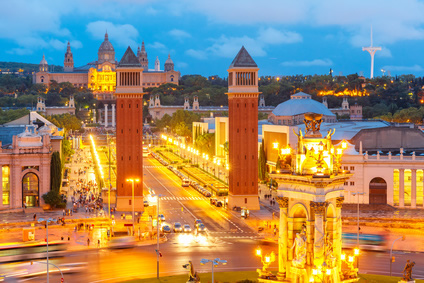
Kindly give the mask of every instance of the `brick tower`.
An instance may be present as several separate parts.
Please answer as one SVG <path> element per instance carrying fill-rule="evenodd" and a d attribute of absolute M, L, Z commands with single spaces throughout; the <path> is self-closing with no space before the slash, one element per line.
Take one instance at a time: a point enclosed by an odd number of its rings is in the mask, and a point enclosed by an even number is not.
<path fill-rule="evenodd" d="M 258 197 L 258 98 L 259 94 L 258 89 L 258 68 L 256 64 L 243 46 L 228 69 L 229 76 L 228 81 L 229 128 L 229 165 L 230 169 L 229 174 L 229 208 L 236 206 L 256 210 L 260 209 Z"/>
<path fill-rule="evenodd" d="M 134 210 L 139 211 L 144 211 L 143 198 L 143 170 L 142 141 L 143 121 L 142 117 L 143 101 L 142 75 L 143 69 L 138 59 L 129 46 L 116 69 L 116 107 L 117 105 L 116 142 L 117 176 L 117 211 L 132 211 L 132 183 L 127 181 L 127 179 L 139 179 L 140 181 L 134 183 Z"/>

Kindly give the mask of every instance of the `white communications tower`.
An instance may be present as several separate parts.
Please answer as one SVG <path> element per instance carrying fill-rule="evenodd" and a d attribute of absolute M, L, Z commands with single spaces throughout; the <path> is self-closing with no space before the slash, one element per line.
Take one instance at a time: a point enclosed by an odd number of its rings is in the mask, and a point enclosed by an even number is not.
<path fill-rule="evenodd" d="M 374 47 L 373 48 L 372 26 L 371 29 L 371 43 L 370 47 L 363 47 L 362 50 L 364 51 L 368 51 L 371 56 L 371 73 L 370 77 L 371 79 L 373 78 L 374 68 L 374 56 L 376 51 L 380 51 L 381 49 L 381 47 Z"/>

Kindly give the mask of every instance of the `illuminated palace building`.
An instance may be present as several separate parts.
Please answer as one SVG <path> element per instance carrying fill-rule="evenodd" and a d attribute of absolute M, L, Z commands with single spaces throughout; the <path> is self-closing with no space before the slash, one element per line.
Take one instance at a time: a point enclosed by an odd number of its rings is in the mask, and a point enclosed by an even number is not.
<path fill-rule="evenodd" d="M 74 58 L 71 49 L 70 43 L 68 42 L 64 60 L 64 72 L 50 72 L 49 67 L 44 55 L 40 63 L 38 72 L 34 73 L 33 78 L 33 83 L 40 83 L 49 84 L 53 80 L 59 83 L 64 82 L 69 82 L 76 87 L 84 87 L 92 90 L 96 93 L 115 92 L 116 86 L 116 67 L 118 63 L 115 58 L 115 51 L 106 32 L 104 40 L 98 50 L 98 60 L 89 63 L 80 67 L 74 67 Z M 143 41 L 141 49 L 138 47 L 137 57 L 143 69 L 142 84 L 143 87 L 155 87 L 167 83 L 171 83 L 178 84 L 180 73 L 174 70 L 174 64 L 169 54 L 164 66 L 164 70 L 160 70 L 160 60 L 156 57 L 154 69 L 148 69 L 148 59 L 146 49 Z"/>

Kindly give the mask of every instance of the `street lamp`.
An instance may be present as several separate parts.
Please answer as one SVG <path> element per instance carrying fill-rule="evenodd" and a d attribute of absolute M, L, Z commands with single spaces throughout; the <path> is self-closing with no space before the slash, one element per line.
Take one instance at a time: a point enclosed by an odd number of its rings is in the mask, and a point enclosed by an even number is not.
<path fill-rule="evenodd" d="M 275 261 L 276 260 L 276 256 L 274 252 L 273 251 L 269 254 L 264 255 L 262 252 L 262 251 L 258 246 L 258 249 L 256 249 L 256 256 L 260 257 L 263 265 L 262 270 L 257 270 L 260 275 L 261 278 L 268 278 L 273 277 L 273 274 L 267 271 L 267 269 L 271 263 Z"/>
<path fill-rule="evenodd" d="M 354 252 L 357 257 L 359 254 L 360 249 L 359 240 L 359 229 L 360 231 L 359 224 L 359 195 L 363 195 L 366 193 L 362 192 L 353 192 L 352 194 L 353 196 L 357 195 L 358 196 L 357 203 L 357 248 L 354 249 Z M 357 268 L 359 268 L 359 258 L 358 256 L 357 264 Z"/>
<path fill-rule="evenodd" d="M 132 210 L 133 226 L 133 236 L 134 234 L 135 229 L 134 220 L 134 205 L 135 207 L 134 200 L 134 183 L 136 182 L 140 182 L 140 180 L 139 179 L 135 179 L 131 178 L 126 180 L 127 182 L 131 182 L 132 184 Z"/>
<path fill-rule="evenodd" d="M 404 235 L 394 240 L 391 247 L 390 254 L 390 277 L 392 274 L 392 262 L 395 260 L 392 257 L 392 253 L 393 247 L 396 241 L 400 239 L 403 241 L 405 240 L 405 236 Z"/>
<path fill-rule="evenodd" d="M 47 267 L 47 283 L 49 283 L 49 264 L 48 247 L 48 224 L 51 222 L 55 222 L 58 220 L 50 218 L 45 220 L 46 219 L 41 218 L 37 221 L 40 223 L 45 222 L 46 228 L 46 241 L 47 251 L 46 255 Z"/>
<path fill-rule="evenodd" d="M 207 263 L 212 263 L 212 282 L 214 282 L 214 266 L 218 266 L 219 262 L 220 263 L 226 266 L 227 262 L 226 260 L 222 260 L 218 258 L 213 259 L 215 260 L 204 259 L 200 259 L 202 260 L 200 261 L 201 265 L 205 265 Z"/>
<path fill-rule="evenodd" d="M 159 257 L 161 257 L 162 256 L 159 249 L 159 211 L 160 197 L 164 196 L 162 195 L 158 194 L 160 195 L 153 195 L 151 196 L 156 196 L 157 200 L 157 223 L 156 221 L 157 229 L 157 247 L 156 251 L 157 257 L 157 279 L 159 279 Z"/>

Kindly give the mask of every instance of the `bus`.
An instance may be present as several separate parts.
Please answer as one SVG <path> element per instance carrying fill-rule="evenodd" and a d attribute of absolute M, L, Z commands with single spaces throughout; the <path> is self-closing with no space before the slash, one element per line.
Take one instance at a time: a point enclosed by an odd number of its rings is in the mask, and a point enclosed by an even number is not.
<path fill-rule="evenodd" d="M 149 150 L 148 145 L 143 145 L 143 157 L 148 157 L 150 153 Z"/>
<path fill-rule="evenodd" d="M 46 258 L 47 250 L 47 242 L 33 242 L 24 244 L 18 243 L 8 243 L 0 244 L 0 263 L 8 262 L 21 261 L 31 260 L 36 259 Z M 67 243 L 60 241 L 53 241 L 49 243 L 49 257 L 60 257 L 65 255 L 67 248 Z"/>
<path fill-rule="evenodd" d="M 385 250 L 386 246 L 386 241 L 384 236 L 375 234 L 359 234 L 359 248 L 362 250 L 371 250 L 380 251 Z M 342 247 L 345 248 L 356 248 L 358 239 L 356 238 L 358 237 L 356 233 L 342 233 Z"/>

